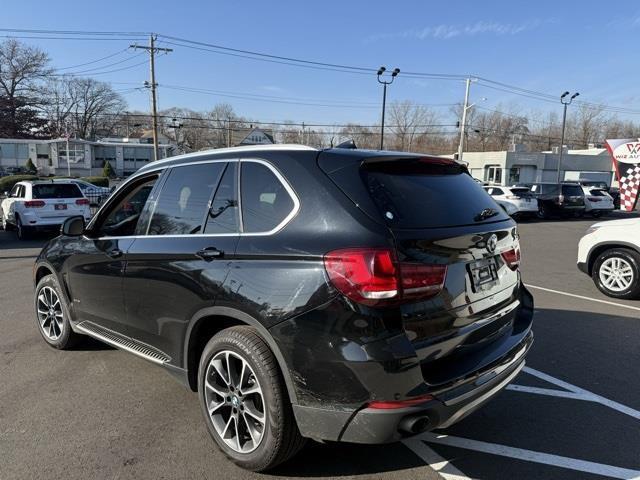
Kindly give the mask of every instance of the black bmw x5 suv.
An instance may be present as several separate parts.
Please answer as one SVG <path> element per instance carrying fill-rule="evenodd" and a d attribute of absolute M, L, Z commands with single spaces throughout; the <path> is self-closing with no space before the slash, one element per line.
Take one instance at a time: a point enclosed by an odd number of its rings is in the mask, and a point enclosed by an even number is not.
<path fill-rule="evenodd" d="M 335 148 L 321 151 L 302 146 L 280 146 L 214 150 L 150 163 L 122 184 L 86 227 L 81 217 L 67 219 L 60 235 L 45 247 L 34 264 L 35 306 L 39 330 L 47 344 L 60 349 L 71 347 L 87 335 L 161 365 L 197 394 L 211 436 L 226 455 L 241 466 L 257 471 L 271 468 L 294 455 L 308 439 L 372 444 L 390 442 L 427 430 L 449 426 L 486 402 L 519 373 L 532 342 L 533 300 L 519 278 L 520 249 L 516 225 L 456 161 L 410 154 Z"/>

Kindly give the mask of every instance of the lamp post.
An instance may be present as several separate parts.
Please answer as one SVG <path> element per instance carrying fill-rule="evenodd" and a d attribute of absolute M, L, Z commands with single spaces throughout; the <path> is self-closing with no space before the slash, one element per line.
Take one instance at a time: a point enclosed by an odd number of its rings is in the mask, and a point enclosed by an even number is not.
<path fill-rule="evenodd" d="M 557 183 L 560 183 L 561 167 L 563 157 L 564 141 L 565 134 L 566 120 L 567 108 L 572 102 L 579 94 L 578 92 L 575 93 L 567 100 L 564 99 L 571 93 L 566 90 L 560 97 L 560 101 L 563 105 L 563 116 L 562 125 L 561 140 L 557 170 Z"/>
<path fill-rule="evenodd" d="M 392 84 L 395 79 L 400 72 L 399 68 L 394 69 L 391 74 L 390 80 L 381 80 L 382 76 L 386 70 L 387 67 L 381 66 L 377 73 L 377 78 L 379 83 L 383 84 L 383 95 L 382 112 L 381 129 L 380 150 L 383 150 L 384 146 L 384 124 L 385 120 L 386 98 L 387 85 Z"/>

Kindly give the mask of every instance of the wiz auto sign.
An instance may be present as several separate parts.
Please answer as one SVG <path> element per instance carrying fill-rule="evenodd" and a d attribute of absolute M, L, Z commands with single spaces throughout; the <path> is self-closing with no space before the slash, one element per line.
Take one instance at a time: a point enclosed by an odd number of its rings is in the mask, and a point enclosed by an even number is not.
<path fill-rule="evenodd" d="M 640 188 L 640 139 L 614 139 L 610 140 L 606 140 L 606 145 L 611 155 L 615 172 L 620 188 L 620 210 L 631 211 L 635 209 L 638 201 L 638 192 Z"/>

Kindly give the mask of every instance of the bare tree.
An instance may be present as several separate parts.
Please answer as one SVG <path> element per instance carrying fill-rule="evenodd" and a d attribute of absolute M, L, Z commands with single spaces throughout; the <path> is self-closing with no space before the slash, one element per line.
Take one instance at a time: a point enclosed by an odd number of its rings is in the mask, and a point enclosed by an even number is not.
<path fill-rule="evenodd" d="M 439 120 L 437 113 L 421 105 L 416 105 L 409 101 L 405 101 L 399 102 L 393 102 L 390 106 L 390 120 L 391 126 L 390 130 L 393 135 L 393 144 L 395 148 L 404 151 L 414 151 L 418 143 L 427 144 L 426 140 L 428 135 L 440 128 L 437 124 Z M 422 143 L 417 141 L 422 139 Z"/>
<path fill-rule="evenodd" d="M 44 108 L 49 118 L 52 133 L 57 136 L 64 134 L 68 127 L 78 138 L 93 139 L 99 134 L 108 135 L 115 131 L 120 120 L 119 117 L 126 108 L 126 101 L 107 83 L 88 78 L 62 77 L 49 82 L 47 89 L 48 94 L 51 100 Z"/>
<path fill-rule="evenodd" d="M 31 136 L 37 134 L 38 130 L 42 130 L 44 124 L 37 115 L 37 111 L 43 103 L 41 87 L 43 82 L 53 72 L 48 67 L 49 59 L 48 55 L 38 48 L 29 46 L 14 39 L 9 39 L 0 43 L 0 102 L 2 106 L 2 115 L 0 115 L 0 132 L 3 136 L 16 137 Z"/>

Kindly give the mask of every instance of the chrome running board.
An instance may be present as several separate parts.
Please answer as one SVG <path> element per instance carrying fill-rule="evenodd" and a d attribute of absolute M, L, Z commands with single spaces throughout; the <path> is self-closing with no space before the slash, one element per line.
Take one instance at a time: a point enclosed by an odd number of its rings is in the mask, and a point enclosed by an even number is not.
<path fill-rule="evenodd" d="M 90 322 L 85 321 L 76 325 L 75 329 L 81 333 L 85 334 L 110 345 L 138 356 L 154 363 L 161 365 L 172 360 L 169 356 L 157 349 L 148 345 L 94 324 Z"/>

